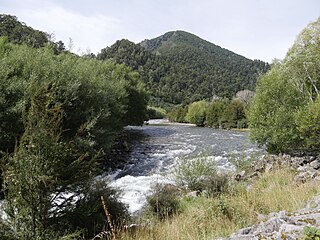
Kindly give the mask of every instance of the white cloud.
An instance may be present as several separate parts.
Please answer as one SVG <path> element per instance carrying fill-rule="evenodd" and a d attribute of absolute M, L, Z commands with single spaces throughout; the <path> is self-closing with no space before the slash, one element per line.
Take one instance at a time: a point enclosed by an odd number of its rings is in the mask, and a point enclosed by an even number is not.
<path fill-rule="evenodd" d="M 17 16 L 19 20 L 23 21 L 34 28 L 48 32 L 55 32 L 56 39 L 64 42 L 68 46 L 69 37 L 73 39 L 76 51 L 79 47 L 85 52 L 88 47 L 95 53 L 101 49 L 112 44 L 119 39 L 125 38 L 135 42 L 139 42 L 147 38 L 156 37 L 170 30 L 183 30 L 188 31 L 216 44 L 252 59 L 260 59 L 268 61 L 275 57 L 283 58 L 287 50 L 293 43 L 296 36 L 310 21 L 314 21 L 319 16 L 320 0 L 216 0 L 73 0 L 0 0 L 2 9 L 7 13 Z"/>
<path fill-rule="evenodd" d="M 105 16 L 100 14 L 93 16 L 85 16 L 75 12 L 70 11 L 58 6 L 50 5 L 40 9 L 20 9 L 15 13 L 20 21 L 22 21 L 36 29 L 38 29 L 50 33 L 54 33 L 56 41 L 61 40 L 68 46 L 69 38 L 73 39 L 74 47 L 73 51 L 78 52 L 79 47 L 82 51 L 86 51 L 89 47 L 90 51 L 97 52 L 102 48 L 113 43 L 117 38 L 121 29 L 121 23 L 117 18 Z"/>

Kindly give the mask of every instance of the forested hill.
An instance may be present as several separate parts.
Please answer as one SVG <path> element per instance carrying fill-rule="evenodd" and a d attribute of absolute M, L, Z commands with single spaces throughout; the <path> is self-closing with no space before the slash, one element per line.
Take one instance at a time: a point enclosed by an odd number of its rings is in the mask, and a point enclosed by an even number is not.
<path fill-rule="evenodd" d="M 150 40 L 145 40 L 139 44 L 135 44 L 127 40 L 120 40 L 110 47 L 103 49 L 98 56 L 101 59 L 113 58 L 117 63 L 124 63 L 139 71 L 147 86 L 151 94 L 151 98 L 154 105 L 162 105 L 166 103 L 178 104 L 183 103 L 188 103 L 203 99 L 210 99 L 214 95 L 231 98 L 237 91 L 245 89 L 255 90 L 256 81 L 259 74 L 264 73 L 270 68 L 267 63 L 257 60 L 251 60 L 202 39 L 190 33 L 182 31 L 174 31 Z"/>

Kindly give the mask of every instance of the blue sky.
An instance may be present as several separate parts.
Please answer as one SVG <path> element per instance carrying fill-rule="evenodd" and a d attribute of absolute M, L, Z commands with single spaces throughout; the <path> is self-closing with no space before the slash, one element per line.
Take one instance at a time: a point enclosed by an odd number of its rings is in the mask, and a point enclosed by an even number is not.
<path fill-rule="evenodd" d="M 17 16 L 19 20 L 33 27 L 50 33 L 54 33 L 56 40 L 63 40 L 67 46 L 70 37 L 73 41 L 74 46 L 73 51 L 79 53 L 89 51 L 96 53 L 104 47 L 112 45 L 116 40 L 125 38 L 137 43 L 145 39 L 153 38 L 172 30 L 182 30 L 190 32 L 200 37 L 251 59 L 259 59 L 270 62 L 274 58 L 283 58 L 299 33 L 306 25 L 320 16 L 320 0 L 314 0 L 0 0 L 0 12 Z"/>

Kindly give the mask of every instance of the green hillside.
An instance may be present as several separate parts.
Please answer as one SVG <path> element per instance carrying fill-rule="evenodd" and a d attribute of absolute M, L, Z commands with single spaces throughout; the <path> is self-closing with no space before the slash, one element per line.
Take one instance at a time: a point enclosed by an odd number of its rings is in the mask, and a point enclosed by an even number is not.
<path fill-rule="evenodd" d="M 254 90 L 257 78 L 261 73 L 265 73 L 270 67 L 267 63 L 257 60 L 251 60 L 202 39 L 192 34 L 182 31 L 175 31 L 166 33 L 159 37 L 149 40 L 145 40 L 139 44 L 135 44 L 127 40 L 120 40 L 110 47 L 103 49 L 99 55 L 100 59 L 106 59 L 111 58 L 120 63 L 124 63 L 139 71 L 151 94 L 151 99 L 155 105 L 188 103 L 203 99 L 209 99 L 214 96 L 227 97 L 231 98 L 237 91 L 245 89 Z"/>

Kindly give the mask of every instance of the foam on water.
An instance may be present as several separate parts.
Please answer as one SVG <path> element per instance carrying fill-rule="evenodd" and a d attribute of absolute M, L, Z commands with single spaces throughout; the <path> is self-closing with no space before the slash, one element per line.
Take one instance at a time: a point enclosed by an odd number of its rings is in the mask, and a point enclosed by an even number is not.
<path fill-rule="evenodd" d="M 159 184 L 172 182 L 169 179 L 162 175 L 156 174 L 148 176 L 140 176 L 136 177 L 128 175 L 121 178 L 117 179 L 111 183 L 111 186 L 120 189 L 122 192 L 120 199 L 123 203 L 127 204 L 129 208 L 128 209 L 131 214 L 132 214 L 144 207 L 146 205 L 146 201 L 147 196 L 151 194 L 151 190 L 154 185 Z"/>
<path fill-rule="evenodd" d="M 130 157 L 133 164 L 127 165 L 124 170 L 117 171 L 107 177 L 111 179 L 111 186 L 118 188 L 122 190 L 122 194 L 120 199 L 123 203 L 128 204 L 129 212 L 133 214 L 143 208 L 146 204 L 148 195 L 152 193 L 153 186 L 157 184 L 166 183 L 173 183 L 173 177 L 171 175 L 174 169 L 174 166 L 180 158 L 190 159 L 200 157 L 204 157 L 215 163 L 219 171 L 230 171 L 234 170 L 234 166 L 229 161 L 230 156 L 237 154 L 242 154 L 246 155 L 257 152 L 257 148 L 248 142 L 247 133 L 218 130 L 206 128 L 198 128 L 191 125 L 180 124 L 182 125 L 173 124 L 166 120 L 150 120 L 149 125 L 141 127 L 130 127 L 136 131 L 139 131 L 148 137 L 135 144 Z"/>

